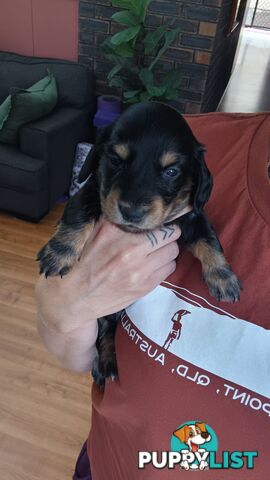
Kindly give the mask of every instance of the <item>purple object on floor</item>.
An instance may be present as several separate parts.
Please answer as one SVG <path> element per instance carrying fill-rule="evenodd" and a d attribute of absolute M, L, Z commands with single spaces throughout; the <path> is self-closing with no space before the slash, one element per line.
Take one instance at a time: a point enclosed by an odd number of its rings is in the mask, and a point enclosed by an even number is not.
<path fill-rule="evenodd" d="M 92 480 L 91 474 L 90 472 L 90 468 L 87 451 L 87 442 L 85 442 L 82 448 L 77 461 L 74 474 L 72 480 Z"/>
<path fill-rule="evenodd" d="M 120 97 L 112 95 L 103 95 L 98 98 L 98 109 L 95 115 L 94 120 L 94 126 L 99 128 L 107 125 L 118 119 L 121 113 L 122 107 L 122 102 Z"/>

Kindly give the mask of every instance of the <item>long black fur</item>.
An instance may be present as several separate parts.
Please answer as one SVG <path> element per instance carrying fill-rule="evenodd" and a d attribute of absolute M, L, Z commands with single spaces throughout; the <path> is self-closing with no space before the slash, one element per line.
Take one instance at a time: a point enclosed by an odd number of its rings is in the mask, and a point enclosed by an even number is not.
<path fill-rule="evenodd" d="M 80 173 L 80 181 L 88 180 L 78 193 L 69 200 L 60 223 L 62 229 L 60 237 L 56 235 L 38 254 L 42 272 L 46 275 L 67 274 L 71 266 L 63 266 L 63 259 L 67 251 L 71 254 L 72 244 L 65 244 L 65 232 L 79 234 L 83 227 L 98 220 L 102 212 L 100 198 L 109 196 L 112 186 L 121 192 L 121 200 L 134 206 L 151 204 L 154 198 L 160 197 L 168 207 L 189 181 L 191 186 L 189 202 L 194 209 L 173 222 L 180 226 L 182 232 L 181 239 L 187 247 L 192 249 L 199 241 L 203 241 L 218 254 L 222 255 L 223 250 L 215 232 L 203 211 L 204 206 L 210 196 L 213 184 L 211 175 L 204 160 L 204 147 L 197 141 L 185 120 L 176 110 L 157 102 L 131 106 L 117 122 L 107 127 L 100 132 L 95 146 L 88 156 Z M 117 370 L 114 346 L 114 337 L 119 313 L 99 320 L 99 336 L 97 342 L 98 355 L 93 370 L 93 375 L 99 386 L 104 386 L 106 378 L 116 376 Z M 234 301 L 239 298 L 240 284 L 228 265 L 219 267 L 218 264 L 213 276 L 213 285 L 208 284 L 211 294 L 221 300 Z M 176 179 L 164 179 L 160 164 L 161 153 L 172 151 L 178 155 L 176 163 L 180 172 Z M 127 145 L 130 149 L 130 159 L 124 160 L 119 168 L 114 165 L 116 153 L 113 148 L 118 143 Z M 215 279 L 226 283 L 224 292 L 215 283 Z M 129 230 L 129 226 L 119 224 L 120 229 Z M 155 228 L 164 226 L 165 222 L 161 225 L 156 225 Z"/>

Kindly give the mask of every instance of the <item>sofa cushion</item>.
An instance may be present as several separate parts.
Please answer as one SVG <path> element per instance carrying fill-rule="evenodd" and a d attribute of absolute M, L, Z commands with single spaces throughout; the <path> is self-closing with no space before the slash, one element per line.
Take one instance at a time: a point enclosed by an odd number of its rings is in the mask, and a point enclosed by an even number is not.
<path fill-rule="evenodd" d="M 58 97 L 59 105 L 78 108 L 88 106 L 90 111 L 94 109 L 94 76 L 92 71 L 83 65 L 66 60 L 43 58 L 19 55 L 14 53 L 6 52 L 0 52 L 0 103 L 7 97 L 11 85 L 23 88 L 27 88 L 41 78 L 46 75 L 48 69 L 52 72 L 56 79 L 58 91 Z"/>
<path fill-rule="evenodd" d="M 46 115 L 56 106 L 57 100 L 57 90 L 55 78 L 51 73 L 27 89 L 10 88 L 11 93 L 0 107 L 0 142 L 12 144 L 17 143 L 19 128 L 25 124 Z M 2 111 L 2 119 L 1 116 L 1 109 Z"/>
<path fill-rule="evenodd" d="M 26 193 L 37 192 L 43 189 L 48 189 L 48 170 L 46 162 L 21 153 L 16 147 L 2 144 L 0 146 L 0 188 L 4 187 L 13 190 Z"/>
<path fill-rule="evenodd" d="M 57 108 L 49 115 L 32 123 L 26 125 L 20 129 L 20 150 L 31 157 L 42 159 L 48 163 L 48 167 L 50 183 L 50 202 L 53 203 L 60 193 L 63 194 L 68 191 L 73 166 L 76 147 L 78 143 L 88 139 L 91 131 L 91 121 L 89 121 L 89 113 L 87 109 L 62 108 Z"/>

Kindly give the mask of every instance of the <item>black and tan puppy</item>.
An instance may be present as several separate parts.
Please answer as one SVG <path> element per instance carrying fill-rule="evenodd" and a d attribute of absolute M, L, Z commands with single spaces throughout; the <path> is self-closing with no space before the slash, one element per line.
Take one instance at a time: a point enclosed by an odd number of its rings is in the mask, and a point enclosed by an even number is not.
<path fill-rule="evenodd" d="M 159 227 L 163 229 L 165 235 L 171 233 L 172 219 L 184 212 L 190 204 L 193 209 L 176 220 L 182 231 L 181 239 L 201 263 L 203 276 L 211 294 L 219 300 L 233 302 L 239 299 L 240 284 L 225 258 L 220 244 L 214 231 L 203 212 L 203 207 L 208 200 L 212 189 L 212 178 L 204 160 L 204 148 L 196 139 L 183 117 L 173 108 L 157 102 L 149 102 L 133 106 L 124 112 L 117 122 L 105 128 L 100 134 L 95 146 L 87 158 L 80 174 L 80 181 L 89 179 L 80 191 L 68 202 L 55 234 L 39 253 L 40 271 L 46 275 L 66 275 L 80 256 L 90 227 L 102 214 L 109 221 L 130 232 L 148 232 L 150 240 L 155 241 L 150 232 Z M 115 376 L 117 372 L 114 348 L 114 336 L 117 314 L 99 320 L 99 336 L 97 341 L 98 359 L 94 368 L 94 378 L 101 386 L 104 382 L 105 378 Z"/>

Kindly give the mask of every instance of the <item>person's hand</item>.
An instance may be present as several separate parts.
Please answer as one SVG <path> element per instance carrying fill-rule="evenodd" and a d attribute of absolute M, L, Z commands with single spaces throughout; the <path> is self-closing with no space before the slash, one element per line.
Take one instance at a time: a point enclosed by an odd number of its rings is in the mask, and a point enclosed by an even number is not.
<path fill-rule="evenodd" d="M 69 333 L 84 328 L 99 317 L 119 311 L 132 303 L 152 290 L 171 274 L 176 268 L 176 259 L 180 250 L 176 241 L 180 236 L 180 229 L 176 226 L 165 227 L 147 234 L 133 234 L 124 232 L 106 221 L 102 218 L 95 226 L 83 250 L 81 258 L 67 275 L 62 278 L 58 277 L 40 277 L 36 289 L 39 310 L 43 323 L 58 332 Z"/>

